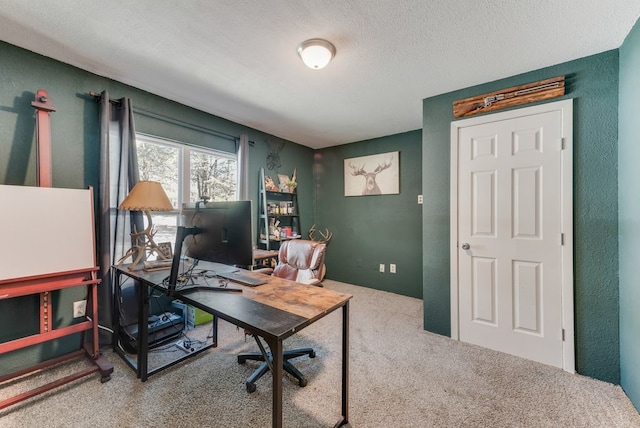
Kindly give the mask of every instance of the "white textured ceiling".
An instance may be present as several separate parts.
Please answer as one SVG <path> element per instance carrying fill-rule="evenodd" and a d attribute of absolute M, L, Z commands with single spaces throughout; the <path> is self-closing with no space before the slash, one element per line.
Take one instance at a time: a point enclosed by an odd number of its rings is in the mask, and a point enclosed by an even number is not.
<path fill-rule="evenodd" d="M 2 0 L 0 7 L 0 39 L 4 41 L 222 117 L 313 148 L 322 148 L 422 128 L 422 99 L 431 96 L 618 48 L 640 15 L 640 0 L 271 0 L 170 0 L 56 0 Z M 316 37 L 328 39 L 336 46 L 337 56 L 324 70 L 307 70 L 296 54 L 297 43 Z"/>

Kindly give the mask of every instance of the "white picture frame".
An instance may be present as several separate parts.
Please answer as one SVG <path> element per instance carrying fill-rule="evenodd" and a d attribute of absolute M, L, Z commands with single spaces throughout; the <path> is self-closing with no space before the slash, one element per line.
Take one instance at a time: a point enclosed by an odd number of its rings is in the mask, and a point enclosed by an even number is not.
<path fill-rule="evenodd" d="M 399 151 L 371 155 L 344 159 L 344 196 L 363 196 L 396 194 L 400 194 L 399 177 Z"/>

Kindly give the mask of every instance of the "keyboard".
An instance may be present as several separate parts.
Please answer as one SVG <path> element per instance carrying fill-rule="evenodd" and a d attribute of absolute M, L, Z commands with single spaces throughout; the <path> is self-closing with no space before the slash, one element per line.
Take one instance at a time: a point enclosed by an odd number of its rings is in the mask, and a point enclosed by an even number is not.
<path fill-rule="evenodd" d="M 229 272 L 222 272 L 216 273 L 219 277 L 227 279 L 234 282 L 253 287 L 263 284 L 267 282 L 265 279 L 257 278 L 254 276 L 238 271 L 231 271 Z"/>

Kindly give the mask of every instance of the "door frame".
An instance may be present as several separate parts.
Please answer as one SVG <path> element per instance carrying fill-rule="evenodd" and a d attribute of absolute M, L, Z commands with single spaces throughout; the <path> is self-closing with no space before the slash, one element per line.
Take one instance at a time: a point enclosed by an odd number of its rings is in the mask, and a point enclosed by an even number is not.
<path fill-rule="evenodd" d="M 450 174 L 450 287 L 451 321 L 451 338 L 459 341 L 459 327 L 458 230 L 458 144 L 459 132 L 461 128 L 555 111 L 560 111 L 562 118 L 563 139 L 557 143 L 562 144 L 561 159 L 562 166 L 561 179 L 561 217 L 564 242 L 561 249 L 562 259 L 562 325 L 564 338 L 562 348 L 563 370 L 575 374 L 574 292 L 573 229 L 573 99 L 568 99 L 554 102 L 475 117 L 451 122 L 450 145 L 451 143 Z"/>

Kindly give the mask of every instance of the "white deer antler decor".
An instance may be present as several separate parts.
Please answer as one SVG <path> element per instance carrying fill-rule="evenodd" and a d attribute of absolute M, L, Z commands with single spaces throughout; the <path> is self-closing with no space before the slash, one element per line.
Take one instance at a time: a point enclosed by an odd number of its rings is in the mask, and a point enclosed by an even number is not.
<path fill-rule="evenodd" d="M 399 152 L 391 152 L 382 154 L 349 159 L 345 159 L 345 196 L 375 195 L 388 194 L 399 194 L 399 168 L 398 164 L 399 156 Z M 364 186 L 361 179 L 356 178 L 362 176 L 364 179 Z M 387 172 L 380 174 L 387 169 Z"/>
<path fill-rule="evenodd" d="M 324 234 L 321 230 L 319 233 L 321 237 L 323 238 L 319 239 L 314 236 L 314 235 L 316 231 L 315 223 L 310 229 L 308 233 L 308 238 L 312 241 L 321 243 L 328 244 L 332 237 L 332 233 L 326 228 L 325 227 L 325 232 Z"/>

